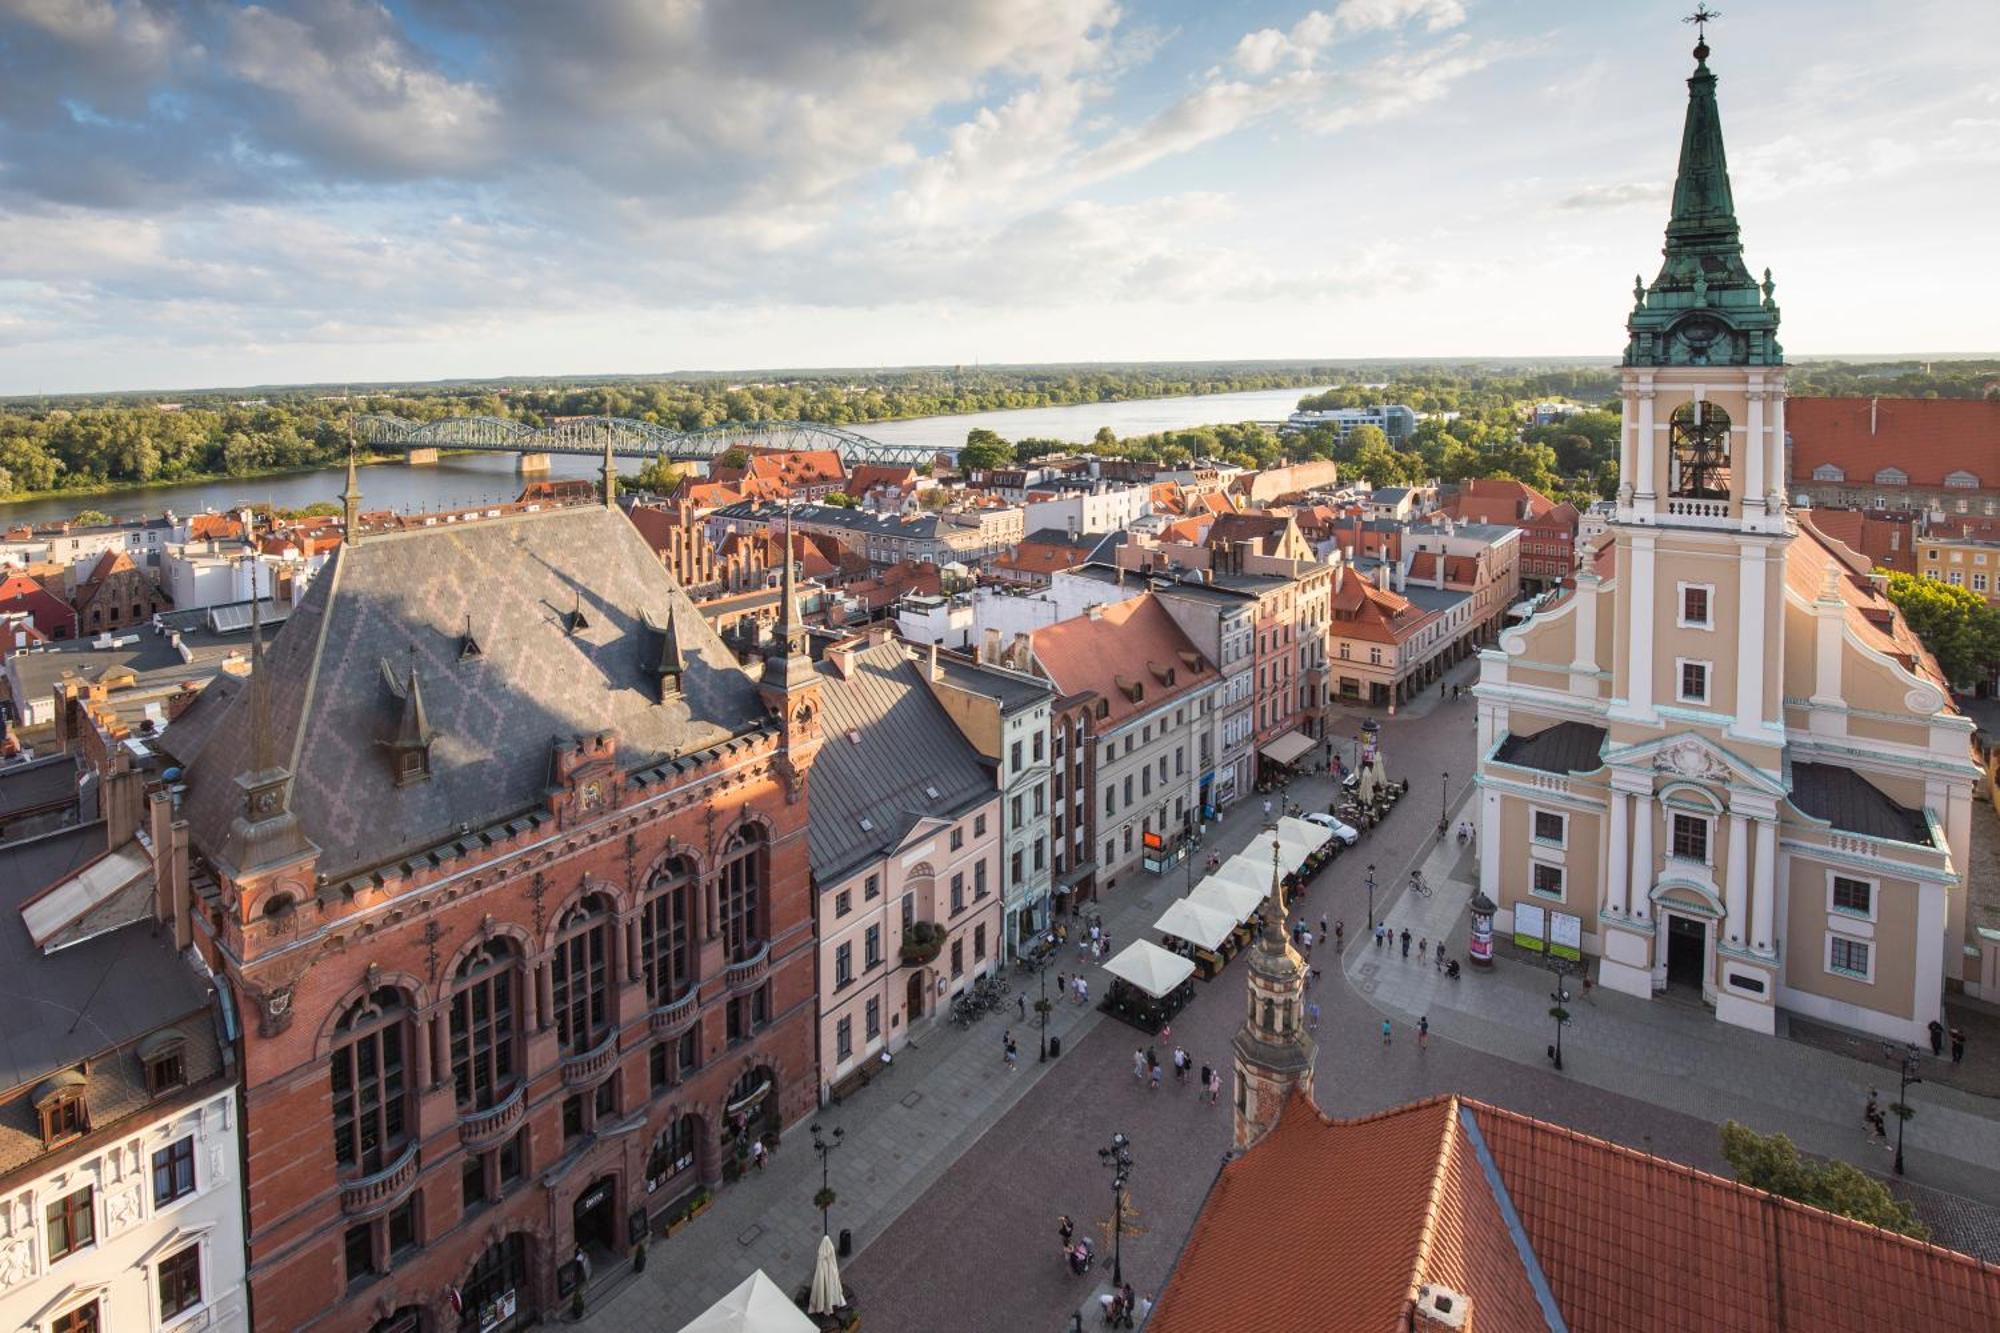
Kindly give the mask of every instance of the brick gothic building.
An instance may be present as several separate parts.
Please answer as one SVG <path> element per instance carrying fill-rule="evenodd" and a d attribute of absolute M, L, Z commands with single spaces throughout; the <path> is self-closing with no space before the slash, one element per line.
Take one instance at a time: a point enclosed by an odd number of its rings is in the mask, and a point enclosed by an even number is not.
<path fill-rule="evenodd" d="M 760 682 L 740 669 L 628 521 L 613 509 L 590 507 L 369 538 L 346 547 L 312 588 L 250 679 L 209 690 L 170 730 L 176 759 L 185 765 L 198 933 L 241 1006 L 251 1298 L 256 1329 L 419 1332 L 520 1326 L 557 1309 L 559 1273 L 580 1244 L 607 1259 L 698 1186 L 732 1178 L 750 1139 L 807 1115 L 817 1092 L 805 777 L 818 742 L 817 686 L 795 613 Z"/>

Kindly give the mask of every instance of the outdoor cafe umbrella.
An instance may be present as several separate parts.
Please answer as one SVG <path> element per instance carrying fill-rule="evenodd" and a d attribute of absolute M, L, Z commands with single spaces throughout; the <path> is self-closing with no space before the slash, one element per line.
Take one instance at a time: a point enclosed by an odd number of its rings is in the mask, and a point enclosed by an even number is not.
<path fill-rule="evenodd" d="M 1265 897 L 1265 890 L 1253 889 L 1232 880 L 1211 876 L 1200 884 L 1187 901 L 1203 906 L 1211 907 L 1227 914 L 1233 922 L 1244 922 L 1258 910 Z"/>
<path fill-rule="evenodd" d="M 762 1270 L 758 1269 L 736 1287 L 682 1328 L 680 1333 L 817 1333 L 817 1325 L 801 1311 Z"/>
<path fill-rule="evenodd" d="M 838 1270 L 835 1247 L 831 1236 L 823 1234 L 814 1265 L 807 1310 L 811 1315 L 832 1314 L 846 1302 Z"/>
<path fill-rule="evenodd" d="M 1374 764 L 1372 760 L 1362 766 L 1358 777 L 1356 795 L 1361 804 L 1365 806 L 1372 804 L 1376 794 L 1377 781 Z"/>
<path fill-rule="evenodd" d="M 1190 960 L 1142 939 L 1132 943 L 1105 964 L 1106 971 L 1155 999 L 1166 997 L 1194 974 L 1194 963 Z"/>
<path fill-rule="evenodd" d="M 1210 903 L 1190 898 L 1176 899 L 1154 924 L 1155 929 L 1206 950 L 1214 951 L 1231 935 L 1238 921 L 1232 913 Z"/>
<path fill-rule="evenodd" d="M 1260 862 L 1260 858 L 1247 851 L 1230 858 L 1208 876 L 1204 883 L 1215 879 L 1239 885 L 1254 891 L 1261 897 L 1269 883 L 1268 861 Z"/>

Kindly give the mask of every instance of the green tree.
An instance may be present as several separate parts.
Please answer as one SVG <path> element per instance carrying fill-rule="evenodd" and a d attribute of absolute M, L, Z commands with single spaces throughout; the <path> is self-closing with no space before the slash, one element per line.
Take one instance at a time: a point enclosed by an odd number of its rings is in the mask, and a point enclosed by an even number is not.
<path fill-rule="evenodd" d="M 1103 426 L 1098 429 L 1093 438 L 1092 444 L 1099 449 L 1116 449 L 1120 443 L 1114 431 L 1108 426 Z"/>
<path fill-rule="evenodd" d="M 1912 1206 L 1895 1198 L 1884 1185 L 1846 1162 L 1805 1159 L 1785 1134 L 1760 1135 L 1732 1119 L 1720 1126 L 1723 1152 L 1739 1182 L 1818 1208 L 1920 1239 L 1928 1238 L 1929 1229 L 1917 1221 Z"/>
<path fill-rule="evenodd" d="M 631 483 L 638 488 L 663 495 L 671 494 L 679 487 L 682 477 L 681 471 L 665 458 L 652 459 L 631 478 Z"/>
<path fill-rule="evenodd" d="M 859 507 L 859 502 L 852 496 L 844 492 L 837 491 L 827 494 L 821 502 L 830 506 L 854 509 Z"/>
<path fill-rule="evenodd" d="M 961 469 L 966 471 L 994 469 L 1009 466 L 1015 461 L 1014 447 L 990 429 L 974 428 L 968 432 L 966 445 L 959 453 L 958 462 Z"/>
<path fill-rule="evenodd" d="M 108 525 L 113 521 L 107 513 L 93 509 L 84 509 L 73 516 L 72 523 L 77 526 L 101 526 Z"/>
<path fill-rule="evenodd" d="M 1892 572 L 1888 574 L 1887 596 L 1903 613 L 1917 636 L 1935 656 L 1949 683 L 1968 686 L 1984 676 L 2000 659 L 2000 611 L 1988 605 L 1980 594 L 1939 580 Z"/>
<path fill-rule="evenodd" d="M 716 466 L 721 468 L 740 469 L 747 467 L 750 457 L 749 451 L 740 445 L 724 451 L 716 460 Z"/>

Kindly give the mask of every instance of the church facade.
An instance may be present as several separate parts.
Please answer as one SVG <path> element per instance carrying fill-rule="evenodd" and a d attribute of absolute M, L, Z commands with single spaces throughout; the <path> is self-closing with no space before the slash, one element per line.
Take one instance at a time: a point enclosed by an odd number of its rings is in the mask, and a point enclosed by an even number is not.
<path fill-rule="evenodd" d="M 1980 975 L 1968 962 L 1964 891 L 1975 767 L 1968 753 L 1973 725 L 1953 709 L 1943 676 L 1856 553 L 1820 533 L 1784 496 L 1785 370 L 1774 283 L 1745 266 L 1706 44 L 1697 45 L 1663 264 L 1651 283 L 1636 283 L 1622 374 L 1621 484 L 1608 537 L 1584 556 L 1579 574 L 1480 656 L 1478 812 L 1481 890 L 1497 905 L 1497 932 L 1597 956 L 1601 985 L 1647 998 L 1672 987 L 1699 997 L 1722 1021 L 1772 1032 L 1777 1008 L 1896 1039 L 1923 1040 L 1949 983 Z"/>

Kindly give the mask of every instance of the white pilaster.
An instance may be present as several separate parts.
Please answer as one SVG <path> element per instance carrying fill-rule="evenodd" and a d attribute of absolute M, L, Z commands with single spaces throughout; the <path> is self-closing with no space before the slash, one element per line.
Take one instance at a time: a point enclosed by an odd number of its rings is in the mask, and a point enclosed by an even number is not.
<path fill-rule="evenodd" d="M 1480 889 L 1496 905 L 1501 905 L 1501 798 L 1494 792 L 1482 791 L 1480 795 L 1480 819 L 1478 855 Z"/>
<path fill-rule="evenodd" d="M 1632 535 L 1628 553 L 1631 558 L 1629 610 L 1629 645 L 1627 659 L 1629 678 L 1626 684 L 1625 695 L 1634 713 L 1649 717 L 1653 709 L 1653 687 L 1656 665 L 1654 660 L 1655 588 L 1655 536 L 1649 532 L 1637 532 Z"/>
<path fill-rule="evenodd" d="M 1656 818 L 1655 803 L 1651 792 L 1634 795 L 1632 818 L 1632 868 L 1630 890 L 1633 916 L 1642 921 L 1650 918 L 1650 894 L 1655 883 L 1657 867 L 1653 849 L 1654 826 Z"/>
<path fill-rule="evenodd" d="M 1762 731 L 1767 718 L 1765 703 L 1765 651 L 1773 630 L 1766 622 L 1767 551 L 1762 545 L 1748 544 L 1739 550 L 1739 569 L 1735 721 L 1733 730 Z"/>
<path fill-rule="evenodd" d="M 1962 950 L 1954 945 L 1956 937 L 1947 927 L 1947 892 L 1943 885 L 1921 881 L 1917 886 L 1916 971 L 1912 1029 L 1927 1034 L 1929 1021 L 1944 1018 L 1942 1010 L 1943 979 L 1947 953 L 1962 954 Z"/>
<path fill-rule="evenodd" d="M 1728 854 L 1725 888 L 1726 919 L 1721 942 L 1736 947 L 1742 947 L 1745 926 L 1746 880 L 1750 842 L 1749 822 L 1744 815 L 1730 813 L 1728 829 Z"/>
<path fill-rule="evenodd" d="M 1777 844 L 1777 826 L 1775 821 L 1760 819 L 1755 822 L 1755 874 L 1751 887 L 1753 925 L 1749 943 L 1757 952 L 1771 954 L 1776 952 L 1777 941 L 1774 934 L 1774 917 L 1778 891 L 1776 858 Z"/>
<path fill-rule="evenodd" d="M 1596 573 L 1586 569 L 1578 574 L 1575 592 L 1576 604 L 1573 616 L 1575 640 L 1573 658 L 1570 667 L 1572 673 L 1590 677 L 1597 671 L 1597 623 L 1599 592 L 1602 580 Z M 1596 697 L 1596 687 L 1593 681 L 1590 685 L 1590 697 Z M 1584 682 L 1572 682 L 1572 691 Z"/>
<path fill-rule="evenodd" d="M 1630 824 L 1630 794 L 1614 789 L 1610 793 L 1610 814 L 1607 850 L 1607 876 L 1605 909 L 1616 916 L 1625 916 L 1629 910 L 1630 865 L 1628 859 Z"/>
<path fill-rule="evenodd" d="M 1650 515 L 1654 510 L 1655 495 L 1654 484 L 1654 464 L 1659 454 L 1654 415 L 1655 391 L 1649 386 L 1637 391 L 1639 402 L 1639 428 L 1634 462 L 1635 476 L 1634 484 L 1635 506 L 1643 513 Z"/>
<path fill-rule="evenodd" d="M 1785 482 L 1789 481 L 1784 452 L 1785 442 L 1785 416 L 1786 400 L 1783 388 L 1780 384 L 1771 390 L 1771 419 L 1769 435 L 1770 489 L 1780 495 L 1780 503 L 1776 508 L 1782 512 Z"/>
<path fill-rule="evenodd" d="M 1766 464 L 1768 444 L 1765 416 L 1766 391 L 1759 382 L 1753 382 L 1747 391 L 1748 407 L 1748 423 L 1743 474 L 1741 482 L 1742 512 L 1745 519 L 1760 518 L 1765 509 L 1766 481 Z"/>

